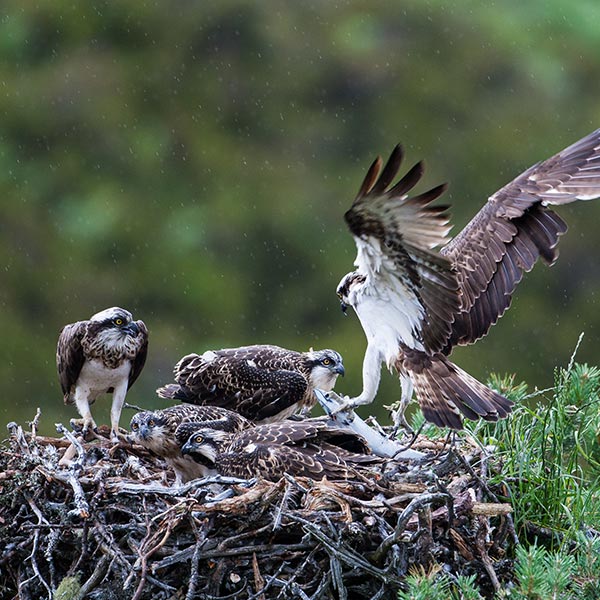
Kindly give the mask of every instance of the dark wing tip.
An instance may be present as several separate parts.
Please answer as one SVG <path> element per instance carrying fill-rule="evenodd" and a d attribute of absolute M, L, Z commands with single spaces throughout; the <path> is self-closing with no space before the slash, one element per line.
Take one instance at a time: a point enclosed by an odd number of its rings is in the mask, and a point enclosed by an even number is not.
<path fill-rule="evenodd" d="M 384 193 L 389 185 L 390 185 L 398 172 L 403 158 L 403 148 L 398 144 L 393 149 L 378 179 L 370 192 L 375 195 L 379 195 Z"/>
<path fill-rule="evenodd" d="M 383 162 L 381 157 L 377 155 L 377 157 L 371 165 L 361 185 L 356 197 L 357 200 L 363 197 L 369 193 L 373 187 L 381 170 Z"/>
<path fill-rule="evenodd" d="M 393 180 L 399 169 L 403 159 L 404 154 L 403 147 L 398 143 L 392 151 L 384 167 L 383 160 L 379 155 L 371 165 L 360 187 L 355 201 L 369 194 L 378 195 L 383 193 Z"/>

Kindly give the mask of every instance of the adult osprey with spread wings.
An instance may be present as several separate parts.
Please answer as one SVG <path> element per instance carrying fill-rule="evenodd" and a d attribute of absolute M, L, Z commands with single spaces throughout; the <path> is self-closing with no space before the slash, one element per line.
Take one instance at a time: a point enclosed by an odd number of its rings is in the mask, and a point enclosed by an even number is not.
<path fill-rule="evenodd" d="M 363 389 L 360 395 L 346 400 L 341 410 L 372 402 L 378 389 L 382 361 L 399 372 L 402 394 L 397 421 L 403 420 L 403 412 L 414 391 L 426 419 L 440 426 L 462 428 L 461 414 L 470 419 L 482 418 L 493 422 L 511 412 L 512 402 L 484 385 L 447 359 L 454 346 L 470 344 L 484 336 L 509 307 L 513 293 L 524 272 L 530 271 L 539 257 L 550 266 L 556 261 L 558 237 L 567 231 L 566 223 L 548 206 L 600 197 L 600 128 L 546 161 L 536 164 L 493 195 L 465 228 L 450 242 L 448 206 L 430 206 L 445 191 L 445 184 L 411 197 L 410 192 L 423 175 L 423 165 L 419 162 L 391 187 L 402 160 L 402 149 L 397 145 L 384 168 L 380 157 L 372 164 L 345 219 L 357 245 L 356 270 L 343 277 L 337 289 L 344 310 L 347 304 L 354 307 L 369 341 L 363 363 Z"/>

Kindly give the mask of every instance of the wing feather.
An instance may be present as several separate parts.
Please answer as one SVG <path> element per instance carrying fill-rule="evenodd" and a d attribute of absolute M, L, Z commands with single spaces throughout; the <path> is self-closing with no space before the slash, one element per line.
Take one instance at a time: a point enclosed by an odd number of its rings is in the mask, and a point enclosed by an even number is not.
<path fill-rule="evenodd" d="M 135 322 L 139 329 L 139 334 L 141 337 L 141 341 L 140 346 L 133 360 L 128 383 L 128 389 L 132 386 L 139 376 L 143 368 L 146 361 L 148 348 L 148 331 L 144 322 L 140 320 Z"/>
<path fill-rule="evenodd" d="M 411 197 L 407 195 L 423 175 L 423 163 L 417 163 L 395 185 L 388 189 L 398 172 L 404 155 L 401 146 L 396 146 L 384 167 L 380 157 L 372 164 L 351 207 L 345 214 L 347 225 L 354 236 L 358 251 L 356 263 L 359 273 L 366 276 L 371 290 L 382 298 L 400 297 L 421 307 L 421 330 L 418 334 L 427 349 L 434 351 L 441 349 L 450 335 L 452 317 L 459 310 L 458 283 L 450 261 L 432 250 L 448 242 L 449 218 L 446 206 L 429 206 L 446 188 L 445 184 Z M 402 340 L 402 332 L 398 331 L 398 338 Z"/>
<path fill-rule="evenodd" d="M 76 382 L 78 378 L 85 360 L 84 352 L 81 343 L 81 341 L 87 330 L 87 323 L 83 321 L 79 321 L 65 326 L 60 333 L 57 345 L 56 360 L 60 384 L 64 395 L 65 403 L 70 402 L 70 392 L 72 387 Z"/>
<path fill-rule="evenodd" d="M 252 477 L 257 476 L 276 481 L 286 474 L 320 479 L 325 476 L 337 479 L 351 477 L 355 466 L 374 464 L 381 462 L 380 458 L 370 454 L 366 441 L 355 433 L 328 425 L 322 421 L 305 421 L 274 423 L 252 427 L 235 435 L 225 452 L 218 457 L 218 466 L 224 474 Z"/>
<path fill-rule="evenodd" d="M 471 343 L 485 335 L 510 306 L 512 295 L 524 272 L 530 271 L 540 257 L 549 266 L 554 263 L 558 255 L 557 245 L 560 236 L 567 231 L 566 223 L 548 206 L 571 202 L 578 199 L 586 200 L 600 196 L 600 129 L 550 158 L 533 166 L 493 195 L 462 232 L 440 251 L 455 267 L 462 292 L 460 309 L 455 318 L 450 339 L 444 351 L 449 353 L 454 345 Z"/>
<path fill-rule="evenodd" d="M 175 367 L 175 378 L 178 385 L 167 385 L 158 390 L 159 396 L 178 399 L 200 405 L 207 404 L 235 410 L 247 418 L 256 421 L 274 418 L 288 408 L 293 407 L 304 399 L 308 388 L 308 382 L 305 376 L 298 371 L 301 354 L 274 346 L 263 345 L 211 351 L 202 355 L 192 354 L 183 357 Z"/>

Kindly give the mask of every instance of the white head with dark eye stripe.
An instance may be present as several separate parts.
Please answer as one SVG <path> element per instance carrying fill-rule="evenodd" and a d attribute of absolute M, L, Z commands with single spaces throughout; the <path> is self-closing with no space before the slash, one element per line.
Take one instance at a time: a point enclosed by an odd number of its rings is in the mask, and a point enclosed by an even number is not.
<path fill-rule="evenodd" d="M 182 455 L 189 455 L 193 460 L 210 468 L 214 468 L 217 460 L 217 455 L 222 452 L 227 443 L 232 438 L 231 434 L 223 431 L 204 428 L 192 433 L 185 444 L 181 448 Z"/>
<path fill-rule="evenodd" d="M 311 386 L 326 391 L 333 390 L 338 376 L 346 374 L 343 364 L 343 360 L 340 354 L 334 350 L 328 349 L 315 351 L 311 350 L 305 354 L 308 371 L 308 376 Z"/>
<path fill-rule="evenodd" d="M 111 335 L 120 337 L 129 336 L 135 337 L 139 334 L 140 330 L 137 323 L 133 319 L 132 313 L 120 307 L 111 307 L 93 315 L 89 321 L 100 324 L 101 328 Z"/>

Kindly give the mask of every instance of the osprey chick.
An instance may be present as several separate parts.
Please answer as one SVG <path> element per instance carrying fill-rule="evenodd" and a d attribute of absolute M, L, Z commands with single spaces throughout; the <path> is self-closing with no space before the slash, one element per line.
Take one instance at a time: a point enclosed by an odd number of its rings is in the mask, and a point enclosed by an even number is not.
<path fill-rule="evenodd" d="M 348 479 L 354 477 L 361 467 L 382 463 L 382 458 L 371 455 L 365 440 L 352 432 L 328 426 L 323 421 L 309 421 L 299 422 L 290 421 L 260 425 L 232 435 L 225 432 L 202 428 L 192 433 L 182 448 L 182 453 L 190 455 L 196 460 L 215 469 L 222 475 L 247 478 L 259 477 L 276 482 L 286 474 L 317 479 Z"/>
<path fill-rule="evenodd" d="M 236 413 L 220 407 L 186 405 L 182 404 L 168 408 L 152 411 L 144 411 L 136 414 L 131 418 L 129 440 L 146 448 L 165 460 L 174 469 L 177 485 L 210 474 L 209 469 L 181 453 L 181 446 L 188 438 L 191 433 L 202 427 L 233 433 L 252 426 L 248 420 Z M 180 430 L 185 431 L 185 427 L 191 428 L 183 440 L 179 441 L 181 436 Z"/>
<path fill-rule="evenodd" d="M 148 343 L 148 331 L 142 320 L 133 321 L 131 313 L 119 307 L 112 307 L 95 314 L 88 320 L 66 325 L 62 330 L 58 339 L 56 359 L 59 378 L 64 396 L 65 404 L 75 404 L 83 420 L 84 435 L 90 428 L 96 429 L 96 425 L 91 415 L 90 406 L 101 393 L 113 393 L 111 412 L 111 440 L 117 441 L 120 416 L 127 391 L 139 376 L 146 359 Z"/>
<path fill-rule="evenodd" d="M 254 422 L 264 423 L 283 420 L 301 409 L 310 409 L 316 402 L 313 389 L 332 390 L 339 375 L 344 375 L 343 358 L 334 350 L 312 350 L 301 353 L 271 345 L 255 345 L 238 348 L 207 351 L 202 355 L 190 354 L 182 358 L 174 368 L 175 384 L 170 384 L 156 390 L 160 397 L 180 400 L 184 402 L 201 405 L 221 406 L 235 411 Z"/>
<path fill-rule="evenodd" d="M 408 194 L 423 175 L 423 165 L 418 163 L 390 188 L 399 169 L 403 154 L 400 146 L 395 147 L 385 167 L 379 156 L 369 170 L 351 207 L 344 215 L 357 247 L 356 269 L 342 278 L 337 290 L 344 311 L 348 304 L 353 307 L 365 332 L 368 343 L 363 363 L 363 390 L 359 396 L 347 400 L 342 410 L 372 402 L 379 387 L 381 362 L 398 371 L 402 387 L 402 397 L 396 421 L 403 421 L 403 412 L 414 390 L 426 419 L 440 426 L 462 428 L 462 415 L 470 419 L 482 418 L 491 421 L 506 417 L 513 403 L 487 387 L 447 359 L 454 346 L 470 344 L 483 337 L 509 307 L 513 293 L 524 272 L 530 271 L 539 257 L 550 266 L 556 261 L 559 236 L 566 232 L 567 225 L 549 206 L 600 197 L 600 129 L 596 131 L 551 158 L 535 165 L 493 195 L 465 228 L 450 242 L 448 206 L 431 206 L 432 201 L 444 192 L 444 184 L 413 197 Z"/>

